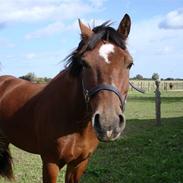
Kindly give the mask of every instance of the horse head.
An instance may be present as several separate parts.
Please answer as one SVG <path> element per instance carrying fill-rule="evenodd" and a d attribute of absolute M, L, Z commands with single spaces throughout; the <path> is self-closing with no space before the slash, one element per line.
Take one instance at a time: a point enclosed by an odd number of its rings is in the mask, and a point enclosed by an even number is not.
<path fill-rule="evenodd" d="M 125 120 L 124 110 L 129 86 L 129 71 L 133 63 L 132 57 L 128 51 L 126 46 L 126 42 L 128 35 L 130 31 L 131 23 L 130 17 L 126 14 L 121 21 L 117 30 L 111 27 L 109 22 L 105 22 L 105 23 L 92 29 L 84 24 L 79 20 L 79 24 L 81 32 L 81 41 L 78 47 L 72 54 L 72 62 L 70 63 L 71 73 L 74 75 L 79 75 L 82 85 L 83 94 L 85 98 L 85 102 L 91 107 L 92 115 L 92 124 L 96 132 L 97 137 L 101 141 L 108 141 L 117 139 L 125 128 L 126 121 Z"/>

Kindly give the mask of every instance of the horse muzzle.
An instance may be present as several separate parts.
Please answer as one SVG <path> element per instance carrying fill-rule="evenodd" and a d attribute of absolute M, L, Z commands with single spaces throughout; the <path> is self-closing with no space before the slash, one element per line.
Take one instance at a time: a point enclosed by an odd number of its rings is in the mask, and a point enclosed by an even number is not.
<path fill-rule="evenodd" d="M 93 126 L 95 130 L 97 137 L 100 141 L 108 142 L 109 141 L 113 141 L 119 138 L 121 134 L 125 127 L 126 123 L 125 117 L 122 113 L 117 115 L 111 115 L 109 114 L 107 115 L 97 112 L 93 115 L 92 122 Z"/>

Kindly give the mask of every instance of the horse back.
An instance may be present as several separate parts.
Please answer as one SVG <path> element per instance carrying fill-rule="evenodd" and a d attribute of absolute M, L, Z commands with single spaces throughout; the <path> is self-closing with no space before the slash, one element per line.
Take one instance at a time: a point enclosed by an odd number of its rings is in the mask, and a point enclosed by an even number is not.
<path fill-rule="evenodd" d="M 11 76 L 0 76 L 0 120 L 2 117 L 2 115 L 10 116 L 14 113 L 32 98 L 41 90 L 43 89 L 44 85 L 42 84 L 35 84 L 28 81 Z M 6 110 L 6 115 L 5 113 Z M 8 112 L 7 110 L 8 108 Z"/>

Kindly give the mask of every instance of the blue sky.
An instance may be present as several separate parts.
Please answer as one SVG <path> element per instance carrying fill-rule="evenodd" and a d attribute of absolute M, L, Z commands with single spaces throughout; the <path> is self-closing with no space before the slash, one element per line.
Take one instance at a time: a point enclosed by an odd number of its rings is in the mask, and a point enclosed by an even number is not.
<path fill-rule="evenodd" d="M 79 32 L 77 20 L 79 17 L 86 23 L 92 25 L 95 20 L 95 26 L 107 20 L 114 22 L 113 26 L 117 27 L 124 14 L 127 13 L 131 16 L 132 22 L 132 27 L 128 42 L 128 48 L 134 59 L 135 64 L 131 71 L 131 77 L 141 73 L 145 77 L 151 77 L 153 73 L 158 72 L 162 78 L 172 77 L 183 78 L 183 0 L 113 0 L 115 1 L 107 0 L 0 0 L 0 59 L 1 67 L 0 74 L 9 74 L 17 76 L 24 75 L 29 72 L 33 72 L 38 76 L 44 76 L 51 77 L 55 76 L 58 72 L 64 68 L 64 63 L 59 61 L 64 59 L 77 45 L 79 41 Z"/>

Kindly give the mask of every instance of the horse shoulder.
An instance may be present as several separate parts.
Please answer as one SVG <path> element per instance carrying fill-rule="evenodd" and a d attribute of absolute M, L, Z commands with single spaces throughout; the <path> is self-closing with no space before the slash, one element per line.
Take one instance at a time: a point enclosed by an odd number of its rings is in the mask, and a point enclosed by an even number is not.
<path fill-rule="evenodd" d="M 69 163 L 72 161 L 83 161 L 83 160 L 88 158 L 92 155 L 96 148 L 98 144 L 98 140 L 96 137 L 93 127 L 91 127 L 91 123 L 89 122 L 87 127 L 84 131 L 71 134 L 64 136 L 61 137 L 57 139 L 57 149 L 59 153 L 60 159 L 65 159 L 63 160 L 67 163 Z"/>

